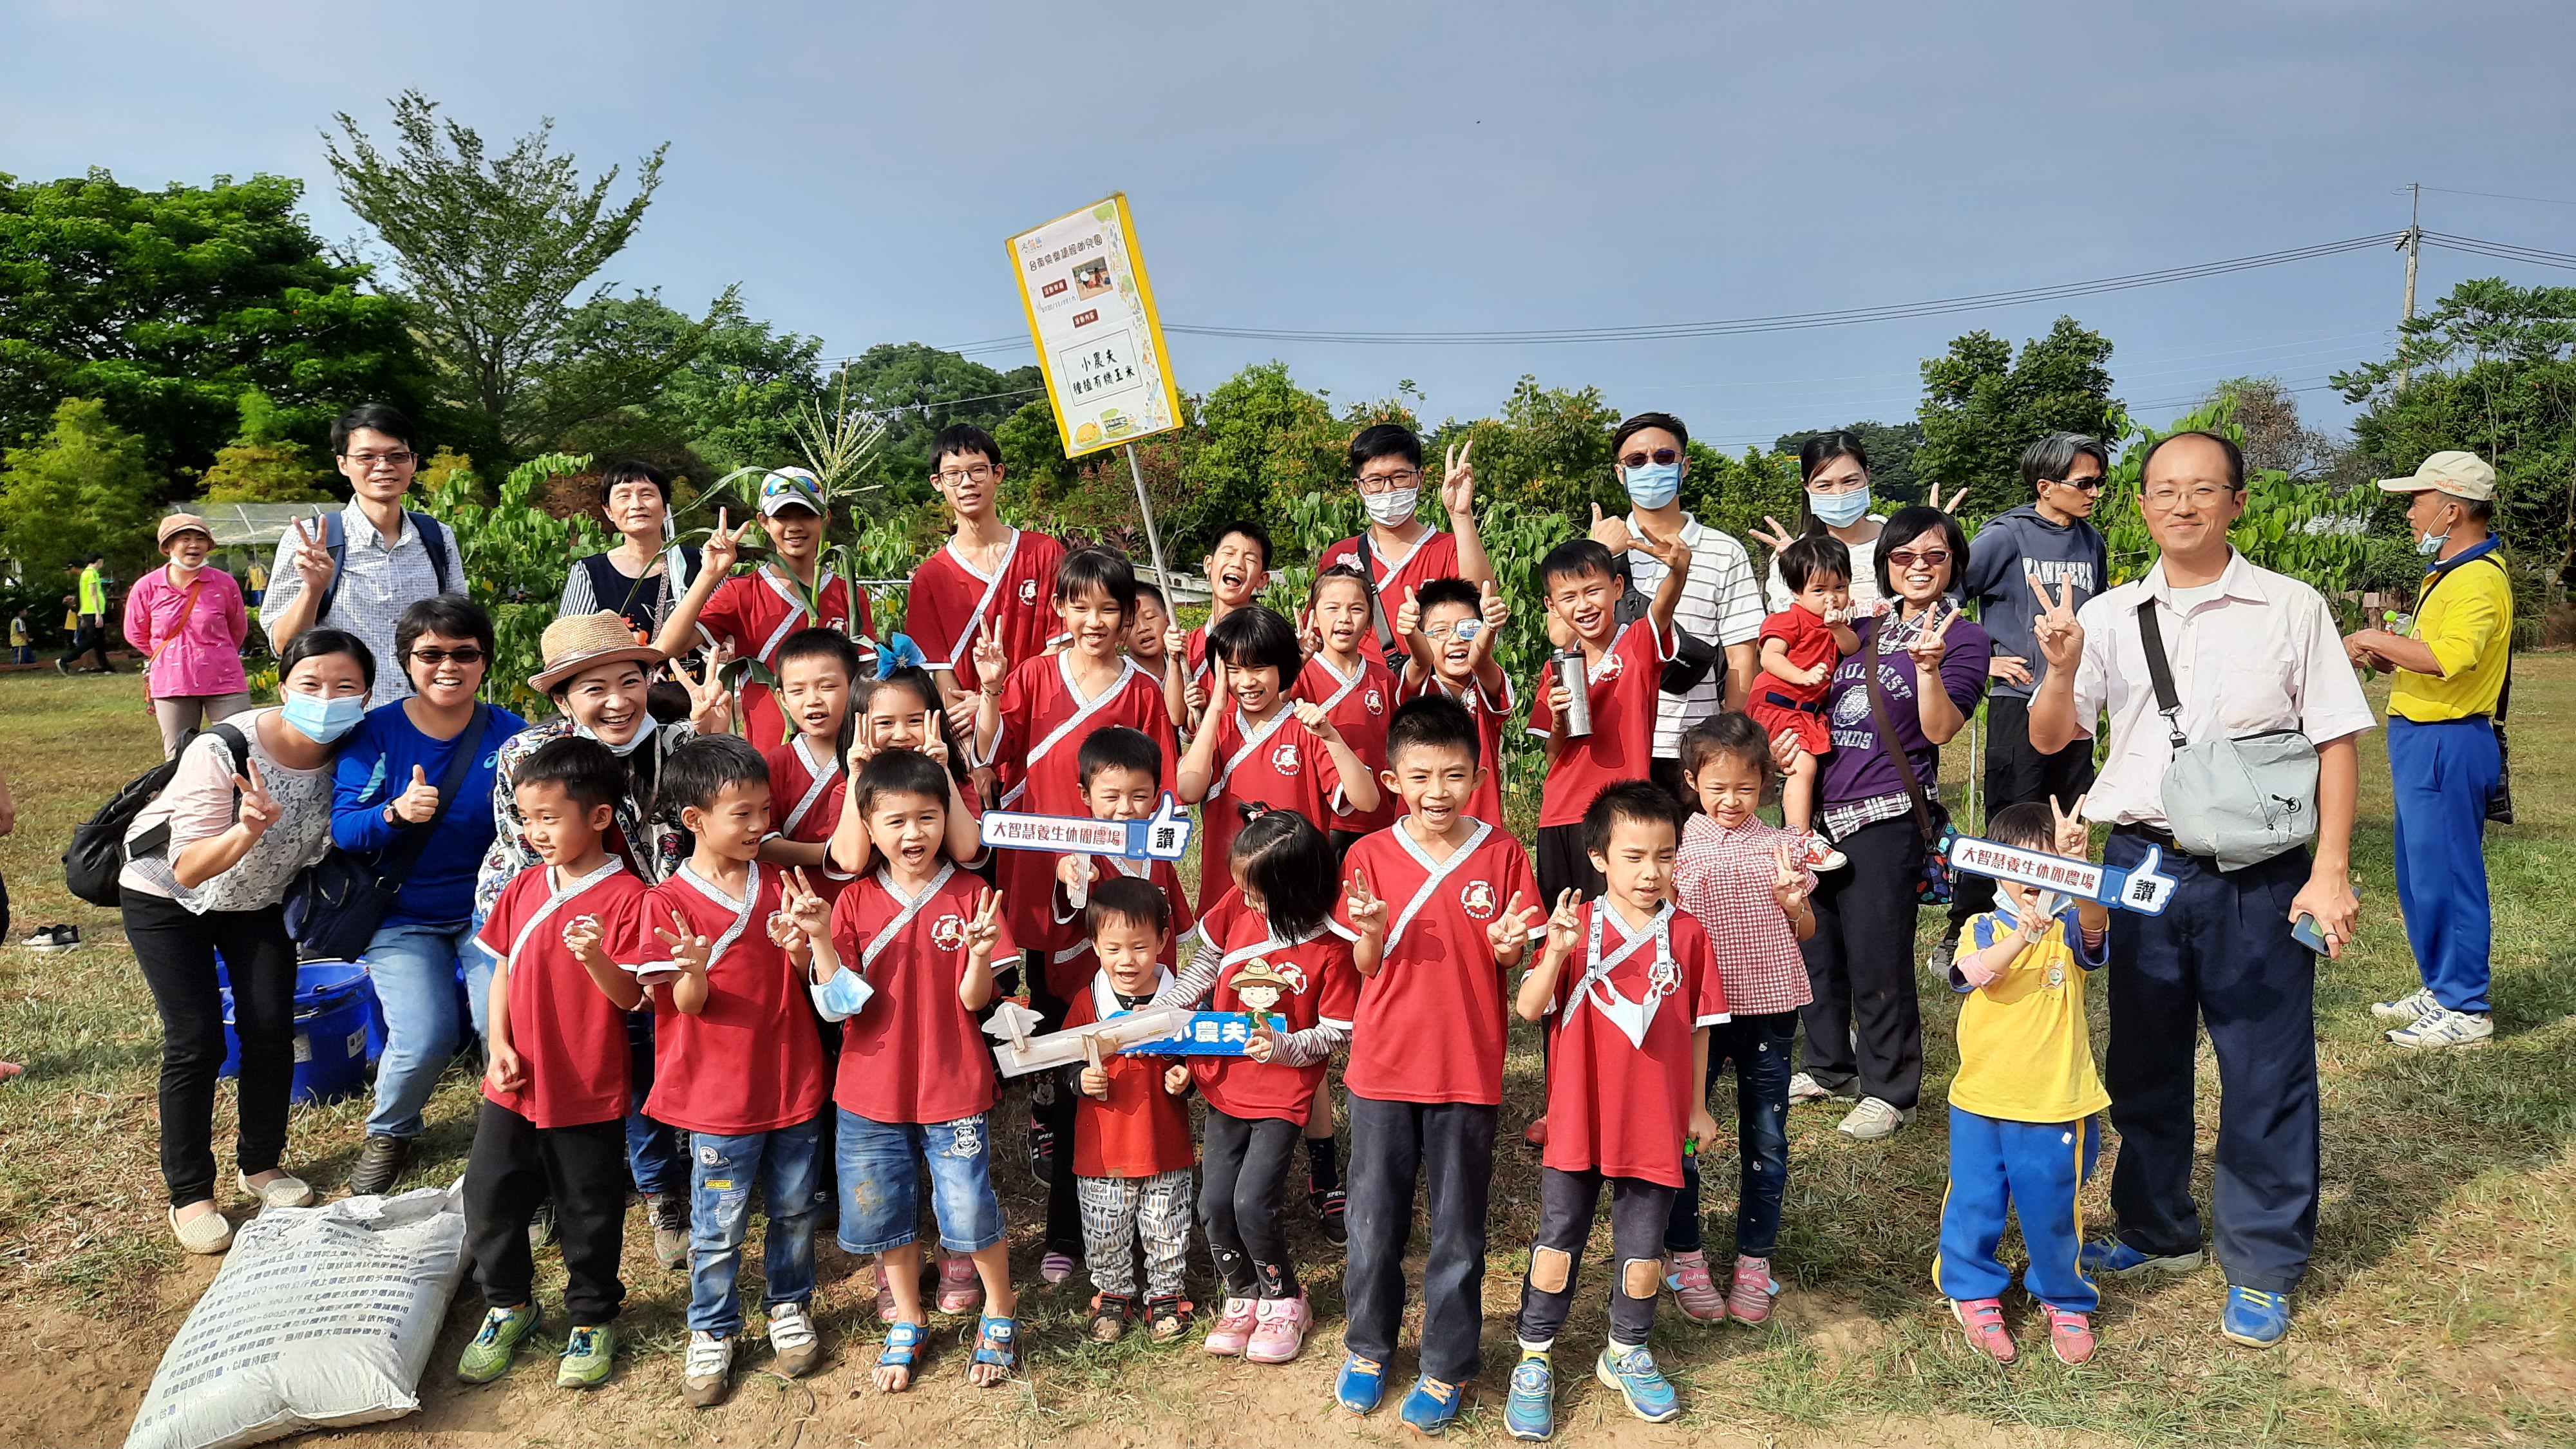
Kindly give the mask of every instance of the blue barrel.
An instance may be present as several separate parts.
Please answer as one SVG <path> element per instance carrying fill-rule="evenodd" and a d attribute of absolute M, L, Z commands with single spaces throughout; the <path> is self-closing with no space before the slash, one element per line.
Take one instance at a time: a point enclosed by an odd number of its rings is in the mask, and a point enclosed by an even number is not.
<path fill-rule="evenodd" d="M 366 1068 L 381 1040 L 381 1014 L 363 964 L 339 961 L 317 961 L 300 964 L 294 1004 L 294 1043 L 293 1100 L 328 1101 L 355 1094 L 363 1088 Z M 239 1049 L 232 993 L 227 985 L 221 992 L 228 1053 L 219 1074 L 230 1078 L 239 1072 Z"/>

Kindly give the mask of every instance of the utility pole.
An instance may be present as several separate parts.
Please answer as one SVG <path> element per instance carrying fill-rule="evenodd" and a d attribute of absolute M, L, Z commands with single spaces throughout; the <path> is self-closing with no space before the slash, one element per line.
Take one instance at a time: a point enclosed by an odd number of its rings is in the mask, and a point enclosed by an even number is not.
<path fill-rule="evenodd" d="M 2420 183 L 2409 183 L 2412 202 L 2409 227 L 2400 244 L 2406 253 L 2403 306 L 2403 320 L 2411 321 L 2415 314 L 2416 283 L 2421 240 L 2420 219 Z M 2411 367 L 2401 367 L 2398 390 L 2403 391 L 2411 382 Z M 2400 347 L 2401 353 L 2407 342 L 2401 331 Z"/>

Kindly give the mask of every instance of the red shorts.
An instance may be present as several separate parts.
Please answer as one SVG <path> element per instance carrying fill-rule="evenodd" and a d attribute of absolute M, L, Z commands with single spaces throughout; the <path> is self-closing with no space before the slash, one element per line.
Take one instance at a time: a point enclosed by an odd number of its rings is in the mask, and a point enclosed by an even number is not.
<path fill-rule="evenodd" d="M 1766 738 L 1776 738 L 1783 730 L 1795 732 L 1801 744 L 1811 755 L 1822 756 L 1830 750 L 1829 732 L 1822 715 L 1823 699 L 1797 702 L 1793 688 L 1763 672 L 1755 678 L 1745 710 L 1762 728 Z"/>

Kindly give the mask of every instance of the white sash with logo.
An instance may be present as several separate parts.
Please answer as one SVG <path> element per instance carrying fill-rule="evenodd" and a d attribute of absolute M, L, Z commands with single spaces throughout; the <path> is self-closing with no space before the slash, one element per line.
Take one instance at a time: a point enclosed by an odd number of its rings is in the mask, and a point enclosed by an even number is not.
<path fill-rule="evenodd" d="M 1604 917 L 1612 913 L 1606 902 L 1596 898 L 1592 903 L 1587 945 L 1587 970 L 1567 994 L 1568 1013 L 1588 1002 L 1627 1037 L 1633 1048 L 1642 1049 L 1644 1037 L 1660 1007 L 1661 1000 L 1679 987 L 1678 968 L 1674 965 L 1670 945 L 1670 924 L 1675 911 L 1667 901 L 1646 928 L 1626 938 L 1609 956 L 1603 957 Z M 1649 971 L 1649 988 L 1642 1002 L 1630 1000 L 1608 980 L 1610 973 L 1650 943 L 1655 949 L 1655 964 Z"/>
<path fill-rule="evenodd" d="M 506 964 L 516 964 L 538 926 L 548 919 L 564 904 L 625 868 L 622 862 L 612 857 L 588 875 L 553 889 L 546 900 L 521 927 L 514 937 Z"/>
<path fill-rule="evenodd" d="M 863 976 L 867 969 L 913 921 L 925 904 L 935 897 L 956 872 L 953 863 L 943 862 L 939 871 L 917 896 L 907 900 L 895 884 L 889 871 L 881 867 L 877 877 L 878 884 L 892 897 L 903 904 L 897 914 L 863 947 L 858 969 Z"/>
<path fill-rule="evenodd" d="M 739 939 L 748 927 L 760 893 L 760 869 L 756 861 L 747 864 L 743 899 L 738 902 L 726 896 L 720 889 L 697 874 L 691 866 L 683 864 L 677 872 L 679 878 L 706 898 L 733 911 L 734 919 L 725 931 L 713 942 L 708 955 L 707 968 L 710 973 L 727 949 Z"/>
<path fill-rule="evenodd" d="M 1469 838 L 1444 861 L 1432 862 L 1399 822 L 1395 828 L 1399 842 L 1429 871 L 1425 880 L 1389 928 L 1383 949 L 1391 952 L 1408 926 L 1441 885 L 1475 853 L 1493 827 L 1479 819 Z M 1499 911 L 1506 903 L 1496 900 L 1495 907 Z"/>
<path fill-rule="evenodd" d="M 978 629 L 1004 581 L 1020 540 L 1020 531 L 1012 527 L 1008 544 L 990 576 L 982 574 L 966 561 L 953 539 L 946 547 L 955 562 L 971 576 L 985 580 L 984 593 L 964 622 L 946 666 L 953 671 L 958 660 L 969 655 Z"/>
<path fill-rule="evenodd" d="M 1082 727 L 1095 715 L 1115 701 L 1124 690 L 1129 676 L 1141 674 L 1131 659 L 1121 658 L 1122 671 L 1100 694 L 1086 701 L 1082 699 L 1073 679 L 1068 654 L 1059 654 L 1057 658 L 1061 677 L 1068 693 L 1078 704 L 1076 711 L 1030 749 L 1024 760 L 1020 780 L 1005 792 L 998 808 L 1007 810 L 1021 798 L 1038 762 Z"/>

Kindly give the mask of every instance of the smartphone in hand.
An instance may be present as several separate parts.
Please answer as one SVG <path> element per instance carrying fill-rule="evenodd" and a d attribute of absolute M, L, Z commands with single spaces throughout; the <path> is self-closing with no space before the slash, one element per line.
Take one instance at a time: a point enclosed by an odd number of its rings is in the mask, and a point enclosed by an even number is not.
<path fill-rule="evenodd" d="M 2318 955 L 2330 954 L 2324 937 L 2313 915 L 2303 914 L 2295 920 L 2291 933 L 2295 941 Z"/>

